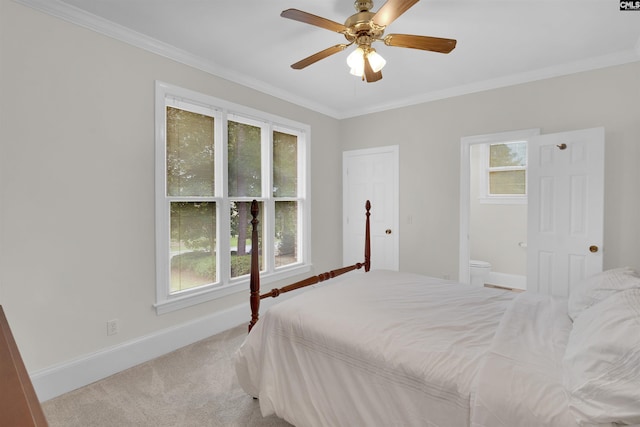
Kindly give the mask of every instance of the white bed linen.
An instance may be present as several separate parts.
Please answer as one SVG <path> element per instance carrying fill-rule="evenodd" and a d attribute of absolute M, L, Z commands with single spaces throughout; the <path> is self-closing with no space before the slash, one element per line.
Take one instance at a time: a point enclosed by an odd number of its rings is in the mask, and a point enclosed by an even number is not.
<path fill-rule="evenodd" d="M 572 325 L 567 313 L 567 299 L 532 293 L 523 293 L 517 297 L 504 315 L 478 375 L 472 412 L 472 427 L 511 427 L 516 426 L 529 427 L 573 427 L 578 425 L 568 406 L 569 396 L 562 383 L 562 362 Z"/>
<path fill-rule="evenodd" d="M 247 393 L 258 398 L 263 416 L 274 414 L 298 426 L 468 426 L 470 418 L 470 397 L 480 364 L 490 345 L 502 317 L 516 294 L 508 292 L 475 287 L 412 274 L 383 271 L 372 271 L 365 274 L 356 273 L 339 282 L 315 289 L 273 306 L 265 312 L 236 354 L 236 369 L 240 383 Z"/>

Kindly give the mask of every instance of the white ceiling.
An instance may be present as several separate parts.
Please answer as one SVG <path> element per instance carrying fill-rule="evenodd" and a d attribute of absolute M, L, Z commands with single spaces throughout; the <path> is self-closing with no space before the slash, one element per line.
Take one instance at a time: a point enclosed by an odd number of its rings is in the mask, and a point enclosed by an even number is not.
<path fill-rule="evenodd" d="M 401 106 L 560 75 L 640 60 L 640 11 L 621 11 L 617 0 L 422 0 L 391 24 L 385 32 L 424 35 L 457 39 L 457 46 L 449 55 L 375 44 L 376 49 L 387 61 L 382 81 L 367 83 L 349 74 L 345 59 L 353 47 L 301 70 L 292 70 L 289 65 L 326 48 L 345 41 L 343 36 L 334 32 L 280 17 L 281 10 L 295 8 L 341 23 L 354 12 L 353 0 L 15 0 L 135 45 L 180 61 L 225 78 L 337 118 L 345 118 Z M 383 4 L 381 0 L 374 5 L 374 12 Z"/>

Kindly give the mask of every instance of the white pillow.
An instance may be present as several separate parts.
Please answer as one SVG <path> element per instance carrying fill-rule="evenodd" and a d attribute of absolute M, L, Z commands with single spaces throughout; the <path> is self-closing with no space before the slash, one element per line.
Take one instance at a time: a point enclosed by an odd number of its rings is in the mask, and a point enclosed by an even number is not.
<path fill-rule="evenodd" d="M 589 277 L 583 280 L 572 287 L 568 300 L 568 314 L 574 322 L 578 316 L 582 311 L 599 302 L 616 292 L 623 290 L 634 288 L 640 288 L 640 276 L 632 269 L 628 267 L 623 267 L 602 272 Z"/>
<path fill-rule="evenodd" d="M 583 311 L 573 324 L 563 361 L 563 383 L 569 394 L 569 406 L 579 424 L 592 423 L 614 423 L 633 424 L 640 423 L 640 289 L 630 289 L 616 293 Z"/>

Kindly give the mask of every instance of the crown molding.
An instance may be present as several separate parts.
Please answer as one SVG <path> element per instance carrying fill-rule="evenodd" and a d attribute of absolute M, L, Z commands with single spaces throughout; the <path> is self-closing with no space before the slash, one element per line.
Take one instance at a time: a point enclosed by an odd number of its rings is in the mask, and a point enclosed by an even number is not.
<path fill-rule="evenodd" d="M 453 87 L 443 90 L 420 94 L 385 103 L 349 110 L 337 110 L 237 72 L 223 67 L 171 45 L 157 40 L 58 0 L 13 0 L 13 1 L 145 50 L 230 81 L 336 119 L 345 119 L 428 102 L 505 87 L 607 67 L 640 61 L 640 37 L 633 49 L 612 54 L 502 77 Z"/>
<path fill-rule="evenodd" d="M 337 118 L 340 113 L 326 106 L 245 75 L 218 65 L 213 62 L 118 24 L 58 0 L 12 0 L 15 2 L 101 34 L 150 52 L 156 54 L 227 80 L 309 109 L 332 117 Z"/>
<path fill-rule="evenodd" d="M 349 111 L 337 118 L 342 119 L 380 112 L 443 99 L 475 93 L 547 79 L 598 69 L 640 61 L 640 39 L 634 50 L 623 51 L 612 54 L 540 69 L 528 71 L 524 73 L 514 74 L 494 79 L 486 80 L 453 87 L 443 90 L 420 94 L 387 104 L 379 104 L 373 107 L 366 108 Z"/>

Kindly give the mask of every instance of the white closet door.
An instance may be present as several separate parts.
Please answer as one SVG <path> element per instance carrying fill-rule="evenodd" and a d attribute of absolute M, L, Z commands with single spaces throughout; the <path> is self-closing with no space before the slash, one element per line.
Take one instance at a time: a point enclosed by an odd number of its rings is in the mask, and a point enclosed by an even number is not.
<path fill-rule="evenodd" d="M 371 149 L 348 151 L 343 153 L 343 261 L 345 266 L 364 261 L 365 203 L 368 199 L 372 203 L 371 216 L 371 269 L 399 270 L 399 154 L 399 146 L 391 146 Z"/>

